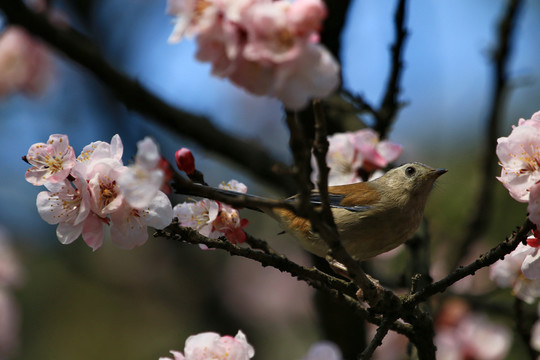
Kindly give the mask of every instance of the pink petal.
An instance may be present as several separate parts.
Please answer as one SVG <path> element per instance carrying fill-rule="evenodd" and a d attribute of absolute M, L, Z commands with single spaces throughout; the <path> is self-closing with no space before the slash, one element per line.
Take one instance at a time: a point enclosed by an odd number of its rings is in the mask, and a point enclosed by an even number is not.
<path fill-rule="evenodd" d="M 102 246 L 104 239 L 104 219 L 101 218 L 92 213 L 88 217 L 84 223 L 82 232 L 82 236 L 85 243 L 95 251 Z"/>
<path fill-rule="evenodd" d="M 532 280 L 540 279 L 540 252 L 537 250 L 531 254 L 527 255 L 522 264 L 521 269 L 522 272 L 525 277 Z"/>
<path fill-rule="evenodd" d="M 398 144 L 387 141 L 381 141 L 377 146 L 377 150 L 381 156 L 388 162 L 386 163 L 390 163 L 398 159 L 402 152 L 402 146 Z"/>

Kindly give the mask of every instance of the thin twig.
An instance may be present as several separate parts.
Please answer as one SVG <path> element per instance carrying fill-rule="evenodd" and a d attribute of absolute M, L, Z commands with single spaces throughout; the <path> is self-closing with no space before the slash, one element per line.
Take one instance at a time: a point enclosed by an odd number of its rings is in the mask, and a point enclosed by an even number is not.
<path fill-rule="evenodd" d="M 386 317 L 382 322 L 377 329 L 376 333 L 373 338 L 369 344 L 359 356 L 359 360 L 367 360 L 371 359 L 373 354 L 377 347 L 382 346 L 382 341 L 387 334 L 389 330 L 390 326 L 396 319 L 394 318 Z"/>
<path fill-rule="evenodd" d="M 448 287 L 467 276 L 476 274 L 475 272 L 494 263 L 498 260 L 503 258 L 517 247 L 519 243 L 525 241 L 529 233 L 534 226 L 528 218 L 521 227 L 504 241 L 499 244 L 482 255 L 473 262 L 466 266 L 461 266 L 444 278 L 432 284 L 428 285 L 414 294 L 403 300 L 405 306 L 413 306 L 423 301 L 437 293 L 445 291 Z"/>
<path fill-rule="evenodd" d="M 255 237 L 247 233 L 246 234 L 246 243 L 253 249 L 255 249 L 260 250 L 267 254 L 275 255 L 279 254 L 265 241 L 261 239 Z"/>
<path fill-rule="evenodd" d="M 327 132 L 325 116 L 319 100 L 315 100 L 313 103 L 315 123 L 315 134 L 313 148 L 313 153 L 317 164 L 318 172 L 318 188 L 321 200 L 321 207 L 320 212 L 324 221 L 337 232 L 337 229 L 334 220 L 329 201 L 328 182 L 328 178 L 330 169 L 327 165 L 326 160 L 329 144 L 327 137 Z"/>
<path fill-rule="evenodd" d="M 394 21 L 395 41 L 391 48 L 391 68 L 389 77 L 386 86 L 385 94 L 380 107 L 377 113 L 374 130 L 378 132 L 381 138 L 385 138 L 401 106 L 398 99 L 400 91 L 400 84 L 403 67 L 403 61 L 402 59 L 404 46 L 407 35 L 407 31 L 405 27 L 406 4 L 406 0 L 399 0 L 394 17 Z"/>
<path fill-rule="evenodd" d="M 241 193 L 219 189 L 193 182 L 174 172 L 171 187 L 179 194 L 194 196 L 205 198 L 226 203 L 237 208 L 248 208 L 253 210 L 279 208 L 282 208 L 290 210 L 296 213 L 298 211 L 294 202 L 289 201 L 272 199 L 263 197 L 259 197 L 251 195 L 245 195 Z"/>

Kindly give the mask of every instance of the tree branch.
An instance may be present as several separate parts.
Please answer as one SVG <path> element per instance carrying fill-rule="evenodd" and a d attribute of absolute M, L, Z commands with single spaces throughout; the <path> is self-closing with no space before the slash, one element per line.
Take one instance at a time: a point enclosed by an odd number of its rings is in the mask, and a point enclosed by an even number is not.
<path fill-rule="evenodd" d="M 354 284 L 329 275 L 315 268 L 307 268 L 299 265 L 289 260 L 284 255 L 264 253 L 264 252 L 238 246 L 226 240 L 218 239 L 211 239 L 203 236 L 190 228 L 180 227 L 178 223 L 174 223 L 162 230 L 158 230 L 154 233 L 154 237 L 159 237 L 196 244 L 203 244 L 211 248 L 220 249 L 225 251 L 234 256 L 239 256 L 251 259 L 260 263 L 264 266 L 271 266 L 283 272 L 286 272 L 315 288 L 328 294 L 341 303 L 352 309 L 355 314 L 361 318 L 375 324 L 380 324 L 382 320 L 380 316 L 375 315 L 371 312 L 366 310 L 354 296 L 358 288 Z M 411 338 L 413 330 L 410 325 L 397 322 L 393 322 L 388 328 Z"/>
<path fill-rule="evenodd" d="M 466 266 L 461 266 L 444 278 L 434 283 L 427 286 L 415 293 L 410 295 L 404 299 L 404 307 L 413 306 L 423 301 L 437 293 L 445 291 L 448 287 L 467 276 L 472 275 L 481 268 L 486 267 L 494 263 L 498 260 L 503 258 L 517 247 L 519 243 L 525 241 L 530 231 L 533 229 L 534 226 L 528 218 L 521 227 L 504 241 L 498 245 L 482 255 L 473 262 Z"/>
<path fill-rule="evenodd" d="M 387 82 L 385 94 L 380 107 L 377 113 L 376 119 L 377 121 L 373 129 L 378 132 L 381 138 L 385 138 L 392 124 L 401 105 L 398 99 L 400 91 L 400 83 L 403 66 L 403 62 L 402 58 L 404 46 L 407 35 L 407 31 L 405 27 L 406 0 L 399 0 L 394 17 L 394 21 L 395 41 L 391 48 L 391 66 L 390 75 Z"/>

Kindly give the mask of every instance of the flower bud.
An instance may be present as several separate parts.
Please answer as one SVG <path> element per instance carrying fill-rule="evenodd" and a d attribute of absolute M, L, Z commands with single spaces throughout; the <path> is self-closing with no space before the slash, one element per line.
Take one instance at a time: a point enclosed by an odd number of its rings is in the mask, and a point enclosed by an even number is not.
<path fill-rule="evenodd" d="M 175 158 L 178 169 L 185 172 L 188 175 L 192 175 L 195 171 L 195 162 L 194 157 L 190 150 L 186 148 L 180 148 L 175 154 Z"/>

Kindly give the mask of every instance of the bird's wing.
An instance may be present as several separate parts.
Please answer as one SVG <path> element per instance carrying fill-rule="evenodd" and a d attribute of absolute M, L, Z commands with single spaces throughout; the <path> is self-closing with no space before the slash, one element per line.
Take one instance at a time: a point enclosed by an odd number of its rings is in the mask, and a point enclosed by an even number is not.
<path fill-rule="evenodd" d="M 328 198 L 330 207 L 335 208 L 339 208 L 344 209 L 355 212 L 363 212 L 368 210 L 372 207 L 368 205 L 352 205 L 346 206 L 341 204 L 346 195 L 342 194 L 329 193 Z M 320 194 L 317 192 L 313 192 L 310 197 L 310 202 L 313 204 L 320 205 L 322 204 Z M 297 196 L 286 199 L 291 201 L 295 200 Z"/>

